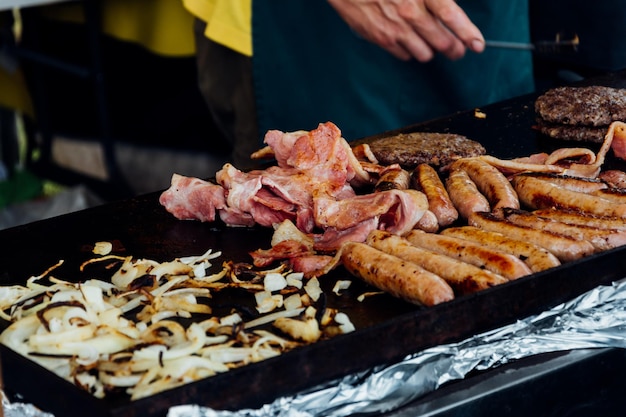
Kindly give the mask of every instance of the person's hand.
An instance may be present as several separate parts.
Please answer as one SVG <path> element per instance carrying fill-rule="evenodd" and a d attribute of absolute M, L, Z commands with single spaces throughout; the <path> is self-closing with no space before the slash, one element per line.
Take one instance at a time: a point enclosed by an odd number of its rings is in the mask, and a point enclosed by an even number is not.
<path fill-rule="evenodd" d="M 463 57 L 467 49 L 477 52 L 484 51 L 484 39 L 480 31 L 471 21 L 462 9 L 454 0 L 328 0 L 330 4 L 354 31 L 367 40 L 385 49 L 402 60 L 416 59 L 421 62 L 430 61 L 437 51 L 454 60 Z"/>

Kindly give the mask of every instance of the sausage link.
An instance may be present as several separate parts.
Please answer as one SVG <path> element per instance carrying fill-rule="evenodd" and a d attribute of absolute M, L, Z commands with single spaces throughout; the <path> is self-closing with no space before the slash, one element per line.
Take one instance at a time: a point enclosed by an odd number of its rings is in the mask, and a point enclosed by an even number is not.
<path fill-rule="evenodd" d="M 525 226 L 516 225 L 491 213 L 483 212 L 478 212 L 471 215 L 468 221 L 469 225 L 481 228 L 481 229 L 501 233 L 511 238 L 529 242 L 544 248 L 551 252 L 562 262 L 572 261 L 592 254 L 596 251 L 591 243 L 587 241 L 581 241 L 551 232 L 540 229 L 535 229 Z"/>
<path fill-rule="evenodd" d="M 421 248 L 430 250 L 458 259 L 476 266 L 480 268 L 484 268 L 505 277 L 510 280 L 515 279 L 531 274 L 532 272 L 528 266 L 522 261 L 511 254 L 498 250 L 487 248 L 479 244 L 466 240 L 444 235 L 427 233 L 417 230 L 413 230 L 406 235 L 406 239 L 412 244 Z"/>
<path fill-rule="evenodd" d="M 429 306 L 452 300 L 454 296 L 452 288 L 440 277 L 424 269 L 413 263 L 383 252 L 364 243 L 348 242 L 341 247 L 341 259 L 344 266 L 350 273 L 362 279 L 369 284 L 394 296 L 414 304 Z"/>
<path fill-rule="evenodd" d="M 429 208 L 435 215 L 440 227 L 448 226 L 458 219 L 458 212 L 454 206 L 447 191 L 436 170 L 428 164 L 419 164 L 411 174 L 411 179 L 414 187 L 425 194 L 429 203 Z"/>
<path fill-rule="evenodd" d="M 488 200 L 479 192 L 475 183 L 471 180 L 466 172 L 458 169 L 456 170 L 451 170 L 446 180 L 446 187 L 450 198 L 461 217 L 466 219 L 474 212 L 490 211 L 490 206 Z"/>
<path fill-rule="evenodd" d="M 423 215 L 417 223 L 414 228 L 417 229 L 422 230 L 426 232 L 434 233 L 439 230 L 439 225 L 438 220 L 434 213 L 430 210 L 426 210 Z"/>
<path fill-rule="evenodd" d="M 384 231 L 377 230 L 370 232 L 366 242 L 373 247 L 408 261 L 416 263 L 421 267 L 441 277 L 457 292 L 465 294 L 485 289 L 507 282 L 507 279 L 488 270 L 479 268 L 473 265 L 448 256 L 413 245 L 403 238 Z"/>
<path fill-rule="evenodd" d="M 626 244 L 626 231 L 621 230 L 603 229 L 599 229 L 586 225 L 574 225 L 550 219 L 539 217 L 529 212 L 504 209 L 503 212 L 504 218 L 514 224 L 552 232 L 571 237 L 575 239 L 588 241 L 599 251 L 608 250 Z"/>
<path fill-rule="evenodd" d="M 510 238 L 500 233 L 483 230 L 473 226 L 464 226 L 462 227 L 449 228 L 441 232 L 441 233 L 447 236 L 452 236 L 470 240 L 490 248 L 503 250 L 512 254 L 525 262 L 533 272 L 539 272 L 557 266 L 561 264 L 557 257 L 547 250 L 537 245 L 528 242 Z"/>
<path fill-rule="evenodd" d="M 517 194 L 506 176 L 495 167 L 480 159 L 476 158 L 464 158 L 458 160 L 453 163 L 452 168 L 464 170 L 489 202 L 493 212 L 505 207 L 520 208 L 520 203 Z"/>
<path fill-rule="evenodd" d="M 381 175 L 375 186 L 374 190 L 375 192 L 384 191 L 395 189 L 405 190 L 409 188 L 410 184 L 410 176 L 409 172 L 400 168 L 395 169 L 389 169 L 384 171 Z"/>
<path fill-rule="evenodd" d="M 626 204 L 620 204 L 612 202 L 603 198 L 580 192 L 572 191 L 555 185 L 541 179 L 526 175 L 516 175 L 511 180 L 514 187 L 517 192 L 521 202 L 530 209 L 541 209 L 548 208 L 569 209 L 602 216 L 611 216 L 626 217 Z"/>
<path fill-rule="evenodd" d="M 617 217 L 600 216 L 571 210 L 547 209 L 541 209 L 531 212 L 535 215 L 539 217 L 555 220 L 565 223 L 590 226 L 595 228 L 604 229 L 626 230 L 626 223 L 623 218 Z"/>
<path fill-rule="evenodd" d="M 626 189 L 610 188 L 606 189 L 596 190 L 590 193 L 595 196 L 608 200 L 614 203 L 621 204 L 626 204 Z"/>
<path fill-rule="evenodd" d="M 608 188 L 608 186 L 606 182 L 596 179 L 580 177 L 576 177 L 568 175 L 549 173 L 539 173 L 533 172 L 531 173 L 525 173 L 520 175 L 529 176 L 542 180 L 563 188 L 578 192 L 589 193 Z"/>

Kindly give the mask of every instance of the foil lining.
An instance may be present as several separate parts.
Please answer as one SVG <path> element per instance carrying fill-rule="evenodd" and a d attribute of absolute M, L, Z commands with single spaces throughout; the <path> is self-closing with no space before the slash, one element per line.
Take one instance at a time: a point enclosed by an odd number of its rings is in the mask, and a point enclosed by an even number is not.
<path fill-rule="evenodd" d="M 581 349 L 615 347 L 626 348 L 626 279 L 611 285 L 598 287 L 572 300 L 540 314 L 526 318 L 510 325 L 477 335 L 458 343 L 437 346 L 408 356 L 396 364 L 374 368 L 366 372 L 356 373 L 289 397 L 282 397 L 257 409 L 245 409 L 236 411 L 216 410 L 191 404 L 171 407 L 166 417 L 342 417 L 346 415 L 372 415 L 392 411 L 436 389 L 447 382 L 464 378 L 470 371 L 494 368 L 510 361 L 538 354 Z M 12 403 L 2 394 L 2 405 L 6 417 L 55 417 L 30 405 L 17 402 Z"/>
<path fill-rule="evenodd" d="M 192 405 L 173 406 L 168 413 L 168 417 L 298 417 L 362 415 L 372 415 L 392 411 L 436 389 L 446 382 L 464 378 L 470 371 L 494 368 L 510 361 L 543 353 L 580 349 L 613 347 L 626 348 L 626 279 L 608 286 L 601 286 L 543 313 L 520 320 L 513 324 L 474 336 L 459 343 L 437 346 L 408 356 L 400 362 L 389 366 L 382 366 L 363 373 L 357 373 L 293 396 L 282 397 L 258 409 L 247 409 L 236 411 L 223 411 Z"/>

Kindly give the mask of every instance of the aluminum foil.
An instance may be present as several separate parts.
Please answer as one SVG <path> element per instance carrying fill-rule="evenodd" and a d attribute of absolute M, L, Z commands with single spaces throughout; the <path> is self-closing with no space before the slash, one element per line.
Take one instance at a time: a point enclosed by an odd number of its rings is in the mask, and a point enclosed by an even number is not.
<path fill-rule="evenodd" d="M 626 347 L 626 280 L 608 286 L 600 286 L 572 300 L 538 315 L 529 317 L 513 324 L 474 336 L 459 343 L 437 346 L 406 357 L 401 362 L 388 366 L 382 366 L 367 372 L 355 374 L 289 397 L 282 397 L 258 409 L 247 409 L 236 411 L 223 411 L 192 405 L 173 406 L 168 413 L 168 417 L 295 417 L 369 415 L 392 411 L 436 389 L 447 382 L 464 378 L 470 371 L 493 368 L 514 360 L 537 354 L 587 348 Z"/>
<path fill-rule="evenodd" d="M 236 411 L 223 411 L 192 405 L 173 406 L 168 412 L 167 417 L 299 417 L 360 415 L 365 416 L 392 411 L 436 389 L 447 382 L 464 378 L 470 371 L 494 368 L 510 361 L 537 354 L 578 349 L 613 347 L 626 348 L 626 279 L 609 286 L 600 286 L 572 300 L 545 312 L 492 331 L 477 335 L 458 343 L 437 346 L 406 357 L 401 362 L 388 366 L 381 366 L 362 373 L 356 373 L 292 396 L 280 398 L 258 409 L 247 409 Z M 30 405 L 17 402 L 11 403 L 3 394 L 2 404 L 6 417 L 55 417 Z"/>
<path fill-rule="evenodd" d="M 53 415 L 42 411 L 34 406 L 30 404 L 18 402 L 10 402 L 4 392 L 0 391 L 2 405 L 4 413 L 4 417 L 54 417 Z"/>

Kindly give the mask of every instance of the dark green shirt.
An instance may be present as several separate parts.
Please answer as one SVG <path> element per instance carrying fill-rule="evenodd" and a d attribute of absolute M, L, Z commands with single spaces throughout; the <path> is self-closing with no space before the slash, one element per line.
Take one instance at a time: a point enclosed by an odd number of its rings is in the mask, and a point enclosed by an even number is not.
<path fill-rule="evenodd" d="M 321 122 L 332 121 L 340 128 L 348 141 L 528 93 L 533 90 L 532 57 L 530 52 L 492 49 L 480 54 L 468 53 L 460 61 L 451 61 L 440 55 L 426 65 L 415 61 L 405 62 L 363 39 L 351 30 L 326 1 L 320 0 L 253 0 L 253 71 L 260 133 L 274 128 L 285 131 L 314 129 Z M 458 1 L 487 39 L 528 42 L 529 38 L 528 9 L 527 0 L 469 0 Z"/>

